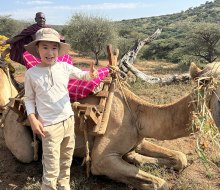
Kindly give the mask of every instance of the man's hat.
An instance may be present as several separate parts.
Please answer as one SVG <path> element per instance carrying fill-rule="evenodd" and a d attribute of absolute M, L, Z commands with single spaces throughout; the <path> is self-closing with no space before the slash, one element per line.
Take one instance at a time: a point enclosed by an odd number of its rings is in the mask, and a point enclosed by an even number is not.
<path fill-rule="evenodd" d="M 69 49 L 70 49 L 70 45 L 66 43 L 60 42 L 60 35 L 56 30 L 49 28 L 42 28 L 36 32 L 36 40 L 35 40 L 24 46 L 27 51 L 36 57 L 40 58 L 40 57 L 37 51 L 37 47 L 36 46 L 37 42 L 42 41 L 56 42 L 59 43 L 59 51 L 58 55 L 60 56 L 64 54 L 67 54 Z"/>

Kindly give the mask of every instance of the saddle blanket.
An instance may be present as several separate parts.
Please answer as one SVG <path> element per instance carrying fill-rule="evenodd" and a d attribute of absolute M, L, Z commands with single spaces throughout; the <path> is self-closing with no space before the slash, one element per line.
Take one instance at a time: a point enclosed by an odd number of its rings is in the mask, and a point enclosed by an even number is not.
<path fill-rule="evenodd" d="M 88 81 L 75 79 L 73 78 L 70 79 L 68 84 L 68 88 L 71 101 L 75 101 L 86 97 L 91 93 L 93 92 L 93 91 L 108 74 L 109 73 L 109 69 L 108 67 L 104 67 L 99 69 L 98 70 L 98 78 Z M 38 58 L 37 58 L 28 52 L 24 52 L 23 56 L 26 68 L 28 69 L 40 63 L 42 61 Z M 64 55 L 57 58 L 57 61 L 61 62 L 65 62 L 69 64 L 73 64 L 71 56 L 67 54 Z"/>

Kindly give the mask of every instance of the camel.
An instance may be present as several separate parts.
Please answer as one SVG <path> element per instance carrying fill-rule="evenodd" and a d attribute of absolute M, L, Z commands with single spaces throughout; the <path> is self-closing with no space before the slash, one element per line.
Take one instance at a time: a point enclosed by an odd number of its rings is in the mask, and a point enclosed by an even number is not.
<path fill-rule="evenodd" d="M 10 101 L 9 98 L 15 97 L 18 93 L 17 89 L 16 89 L 12 83 L 12 82 L 8 77 L 7 75 L 1 67 L 0 70 L 0 77 L 1 75 L 0 81 L 1 79 L 0 86 L 0 110 L 3 110 L 5 107 L 9 102 Z"/>
<path fill-rule="evenodd" d="M 191 103 L 192 99 L 192 95 L 190 94 L 171 104 L 163 105 L 155 105 L 148 103 L 137 96 L 128 89 L 123 88 L 124 93 L 128 103 L 128 106 L 123 97 L 122 90 L 118 87 L 115 91 L 107 129 L 104 135 L 100 136 L 89 136 L 89 142 L 91 154 L 91 173 L 94 175 L 104 175 L 114 180 L 128 184 L 138 190 L 168 190 L 169 188 L 166 181 L 149 173 L 143 171 L 136 166 L 150 163 L 162 166 L 171 167 L 177 170 L 182 170 L 187 164 L 187 160 L 186 155 L 181 152 L 167 149 L 159 146 L 147 141 L 145 138 L 154 138 L 160 140 L 168 140 L 189 135 L 192 132 L 191 127 L 191 111 L 194 109 Z M 32 145 L 32 138 L 30 126 L 24 126 L 16 121 L 18 115 L 11 110 L 6 117 L 4 130 L 4 134 L 6 145 L 15 157 L 22 162 L 27 163 L 33 161 L 34 151 Z M 83 133 L 79 128 L 79 122 L 77 116 L 75 128 L 76 136 L 76 144 L 74 156 L 81 157 L 85 157 L 85 147 Z M 217 98 L 213 95 L 210 102 L 210 107 L 214 117 L 217 127 L 220 128 L 219 114 L 220 109 Z M 193 64 L 190 71 L 193 78 L 205 73 L 200 70 Z M 89 97 L 80 101 L 92 104 L 96 104 L 98 100 L 94 97 Z M 219 89 L 215 92 L 220 95 Z"/>

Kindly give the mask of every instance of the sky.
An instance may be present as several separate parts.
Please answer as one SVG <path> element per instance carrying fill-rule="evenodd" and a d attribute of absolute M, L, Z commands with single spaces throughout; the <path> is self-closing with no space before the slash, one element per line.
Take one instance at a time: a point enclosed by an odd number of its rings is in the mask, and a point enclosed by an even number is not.
<path fill-rule="evenodd" d="M 25 21 L 34 22 L 35 12 L 42 12 L 46 14 L 47 24 L 51 24 L 62 25 L 67 24 L 73 15 L 77 13 L 84 13 L 87 15 L 103 17 L 110 20 L 115 21 L 125 20 L 130 19 L 164 15 L 169 14 L 176 13 L 187 10 L 189 8 L 196 7 L 208 1 L 214 1 L 212 0 L 132 0 L 101 0 L 95 0 L 91 1 L 87 0 L 77 0 L 79 1 L 71 0 L 0 0 L 0 16 L 11 15 L 11 18 Z"/>

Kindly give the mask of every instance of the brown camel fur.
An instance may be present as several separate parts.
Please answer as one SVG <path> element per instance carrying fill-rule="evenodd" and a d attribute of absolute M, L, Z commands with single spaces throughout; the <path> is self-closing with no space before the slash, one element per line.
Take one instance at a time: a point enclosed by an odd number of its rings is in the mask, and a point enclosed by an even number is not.
<path fill-rule="evenodd" d="M 134 164 L 141 165 L 151 163 L 163 166 L 172 167 L 178 170 L 183 169 L 187 164 L 186 156 L 180 152 L 167 149 L 153 144 L 145 140 L 145 137 L 159 139 L 163 140 L 168 139 L 172 139 L 185 136 L 191 133 L 191 112 L 193 107 L 191 103 L 192 97 L 191 95 L 186 96 L 180 100 L 174 103 L 166 105 L 156 105 L 150 104 L 138 97 L 129 90 L 124 88 L 125 96 L 131 109 L 131 113 L 124 99 L 120 90 L 116 89 L 113 100 L 110 116 L 106 133 L 102 136 L 95 137 L 89 136 L 89 141 L 91 150 L 91 171 L 93 175 L 105 175 L 113 179 L 130 185 L 139 190 L 168 190 L 168 185 L 163 179 L 156 177 L 139 169 Z M 18 116 L 11 110 L 6 118 L 4 132 L 6 144 L 7 146 L 17 159 L 23 162 L 31 162 L 33 159 L 33 148 L 31 145 L 32 140 L 30 130 L 30 128 L 21 126 L 16 120 Z M 78 120 L 76 117 L 76 144 L 74 156 L 85 157 L 85 149 L 83 133 L 79 129 Z M 90 97 L 81 101 L 93 104 L 97 103 L 95 97 Z M 212 107 L 219 108 L 219 104 Z M 195 69 L 191 73 L 199 71 Z"/>
<path fill-rule="evenodd" d="M 16 88 L 12 85 L 12 81 L 8 79 L 8 78 L 4 71 L 0 68 L 0 109 L 1 111 L 8 102 L 9 104 L 9 98 L 14 97 L 19 93 L 17 91 Z"/>

